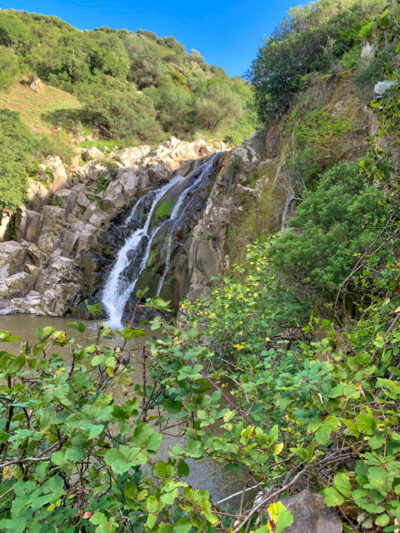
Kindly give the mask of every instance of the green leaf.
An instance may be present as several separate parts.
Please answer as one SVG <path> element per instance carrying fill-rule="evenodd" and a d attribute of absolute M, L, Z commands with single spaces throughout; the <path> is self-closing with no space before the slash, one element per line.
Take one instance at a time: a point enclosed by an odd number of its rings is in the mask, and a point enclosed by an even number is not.
<path fill-rule="evenodd" d="M 190 468 L 188 464 L 182 459 L 180 459 L 177 465 L 177 472 L 180 477 L 188 476 L 190 473 Z"/>
<path fill-rule="evenodd" d="M 50 326 L 47 326 L 47 327 L 35 329 L 35 334 L 41 342 L 42 341 L 43 341 L 49 337 L 55 330 L 55 328 Z"/>
<path fill-rule="evenodd" d="M 337 490 L 344 496 L 348 498 L 350 498 L 352 493 L 352 488 L 351 484 L 349 480 L 349 475 L 343 472 L 341 473 L 337 473 L 334 478 L 334 485 Z"/>
<path fill-rule="evenodd" d="M 358 428 L 361 433 L 368 435 L 373 435 L 376 427 L 376 420 L 373 416 L 366 413 L 361 413 L 363 414 L 358 415 L 356 419 L 357 428 Z"/>
<path fill-rule="evenodd" d="M 155 496 L 151 495 L 146 499 L 146 509 L 151 513 L 155 513 L 159 512 L 160 508 L 160 503 L 158 499 Z"/>
<path fill-rule="evenodd" d="M 84 323 L 80 322 L 81 323 L 73 322 L 67 322 L 67 326 L 72 328 L 82 333 L 85 332 L 86 327 Z"/>
<path fill-rule="evenodd" d="M 276 502 L 278 503 L 273 503 L 268 506 L 268 512 L 275 533 L 280 533 L 287 527 L 291 525 L 294 521 L 293 515 L 286 509 L 282 502 Z"/>
<path fill-rule="evenodd" d="M 167 479 L 172 477 L 175 473 L 175 471 L 172 465 L 161 461 L 160 461 L 155 464 L 155 465 L 154 469 L 157 476 L 161 479 Z"/>
<path fill-rule="evenodd" d="M 86 307 L 90 315 L 95 318 L 100 311 L 102 306 L 101 302 L 100 302 L 96 304 L 89 304 L 89 302 L 86 298 L 85 303 Z"/>
<path fill-rule="evenodd" d="M 141 454 L 139 448 L 130 448 L 122 444 L 119 448 L 114 448 L 110 450 L 105 454 L 104 458 L 107 465 L 110 466 L 113 471 L 118 474 L 123 474 L 131 468 L 135 466 L 142 465 L 146 464 L 147 459 L 145 454 Z"/>
<path fill-rule="evenodd" d="M 149 514 L 147 518 L 146 525 L 147 528 L 152 529 L 153 529 L 157 521 L 157 516 L 154 514 Z"/>
<path fill-rule="evenodd" d="M 324 489 L 323 489 L 322 493 L 326 504 L 328 507 L 332 507 L 336 506 L 341 505 L 343 504 L 344 500 L 343 496 L 334 488 L 333 487 L 329 487 Z"/>

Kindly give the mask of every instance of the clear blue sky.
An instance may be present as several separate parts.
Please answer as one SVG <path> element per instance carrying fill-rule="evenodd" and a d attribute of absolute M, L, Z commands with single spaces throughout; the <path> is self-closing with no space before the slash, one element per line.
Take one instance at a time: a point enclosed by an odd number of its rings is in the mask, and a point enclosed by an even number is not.
<path fill-rule="evenodd" d="M 4 9 L 12 8 L 50 15 L 54 15 L 81 29 L 92 29 L 103 26 L 119 29 L 123 28 L 135 32 L 138 28 L 152 31 L 161 37 L 172 35 L 179 41 L 183 43 L 188 51 L 193 48 L 200 51 L 208 63 L 217 65 L 225 69 L 229 75 L 241 75 L 247 70 L 255 56 L 260 45 L 262 37 L 270 34 L 282 19 L 289 8 L 301 4 L 308 3 L 301 0 L 262 0 L 200 1 L 192 2 L 188 0 L 123 0 L 119 1 L 105 0 L 98 1 L 94 0 L 17 0 L 10 2 L 6 0 L 0 3 L 0 7 Z"/>

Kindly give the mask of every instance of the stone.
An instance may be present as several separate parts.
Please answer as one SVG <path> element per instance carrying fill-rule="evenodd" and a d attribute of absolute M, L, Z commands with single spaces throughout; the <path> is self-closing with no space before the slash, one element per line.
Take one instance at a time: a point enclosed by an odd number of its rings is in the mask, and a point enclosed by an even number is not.
<path fill-rule="evenodd" d="M 62 237 L 61 248 L 61 255 L 65 257 L 72 257 L 74 256 L 73 251 L 76 244 L 79 238 L 79 234 L 78 234 L 69 230 L 65 231 Z"/>
<path fill-rule="evenodd" d="M 23 206 L 16 215 L 15 220 L 15 227 L 16 235 L 19 240 L 24 240 L 32 242 L 36 242 L 40 234 L 42 228 L 43 220 L 43 214 L 33 210 L 30 210 Z"/>
<path fill-rule="evenodd" d="M 53 177 L 53 182 L 50 187 L 50 191 L 53 193 L 55 192 L 64 186 L 68 179 L 68 176 L 66 170 L 60 157 L 55 155 L 51 155 L 46 157 L 45 162 L 46 165 L 49 169 Z"/>
<path fill-rule="evenodd" d="M 10 230 L 11 226 L 12 214 L 5 211 L 0 211 L 0 242 L 2 242 L 7 240 L 11 237 Z"/>
<path fill-rule="evenodd" d="M 123 188 L 121 183 L 117 181 L 114 181 L 110 183 L 105 191 L 103 198 L 103 202 L 104 208 L 108 211 L 115 211 L 116 209 L 124 207 L 125 203 L 125 199 L 123 193 Z"/>
<path fill-rule="evenodd" d="M 40 201 L 46 199 L 49 193 L 49 192 L 45 185 L 39 181 L 35 180 L 31 178 L 28 178 L 28 183 L 27 196 L 28 200 L 38 200 Z"/>
<path fill-rule="evenodd" d="M 76 192 L 66 188 L 62 188 L 54 192 L 52 198 L 57 204 L 60 207 L 66 208 L 71 202 L 70 198 L 71 199 L 76 196 Z"/>
<path fill-rule="evenodd" d="M 34 80 L 31 82 L 30 87 L 34 92 L 41 92 L 44 88 L 42 81 L 38 78 Z"/>
<path fill-rule="evenodd" d="M 150 152 L 151 148 L 147 145 L 136 147 L 129 147 L 122 150 L 118 152 L 110 154 L 109 156 L 119 160 L 121 164 L 125 167 L 131 167 L 135 166 L 140 163 L 143 158 Z"/>
<path fill-rule="evenodd" d="M 118 169 L 117 180 L 121 183 L 125 200 L 128 201 L 137 194 L 139 184 L 140 180 L 138 176 L 133 169 L 129 168 L 125 169 Z"/>
<path fill-rule="evenodd" d="M 382 96 L 389 88 L 393 86 L 397 82 L 393 81 L 383 80 L 375 84 L 374 89 L 374 93 L 380 96 Z"/>
<path fill-rule="evenodd" d="M 99 228 L 109 217 L 107 214 L 100 209 L 96 209 L 91 216 L 88 223 L 97 228 Z"/>
<path fill-rule="evenodd" d="M 26 251 L 24 247 L 19 243 L 15 241 L 7 241 L 0 244 L 0 278 L 5 278 L 9 276 L 14 274 L 23 268 L 26 256 Z"/>
<path fill-rule="evenodd" d="M 367 61 L 371 59 L 376 56 L 375 55 L 376 50 L 374 45 L 368 42 L 362 47 L 361 52 L 361 60 L 366 61 Z"/>
<path fill-rule="evenodd" d="M 343 529 L 342 523 L 334 512 L 326 506 L 321 495 L 306 490 L 295 495 L 282 499 L 282 502 L 285 506 L 292 514 L 294 519 L 294 523 L 285 529 L 285 533 L 342 533 Z"/>
<path fill-rule="evenodd" d="M 2 279 L 2 289 L 0 292 L 0 297 L 5 297 L 9 298 L 16 297 L 22 297 L 26 295 L 32 287 L 33 280 L 31 275 L 26 272 L 18 272 L 6 278 Z"/>
<path fill-rule="evenodd" d="M 91 147 L 90 147 L 82 153 L 82 159 L 87 162 L 88 161 L 97 159 L 101 159 L 105 157 L 104 153 L 102 152 L 97 148 L 93 146 Z"/>

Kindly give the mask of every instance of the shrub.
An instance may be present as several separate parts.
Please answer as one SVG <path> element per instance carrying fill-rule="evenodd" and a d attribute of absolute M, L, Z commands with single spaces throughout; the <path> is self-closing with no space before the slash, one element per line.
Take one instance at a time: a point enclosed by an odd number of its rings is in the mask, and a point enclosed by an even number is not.
<path fill-rule="evenodd" d="M 340 163 L 326 172 L 315 190 L 305 191 L 303 200 L 298 206 L 296 215 L 290 222 L 291 231 L 276 239 L 271 247 L 270 258 L 274 269 L 285 283 L 306 293 L 322 296 L 326 298 L 333 295 L 343 281 L 350 273 L 358 255 L 362 254 L 375 242 L 376 247 L 383 239 L 382 234 L 380 241 L 379 236 L 385 224 L 386 214 L 382 201 L 385 195 L 383 189 L 379 189 L 365 179 L 358 165 L 353 163 Z M 385 254 L 385 248 L 380 253 Z"/>
<path fill-rule="evenodd" d="M 16 55 L 12 49 L 1 46 L 0 49 L 0 91 L 8 90 L 10 86 L 14 84 L 19 73 L 19 66 L 18 59 Z"/>
<path fill-rule="evenodd" d="M 0 112 L 0 148 L 1 152 L 0 157 L 0 209 L 8 209 L 15 210 L 22 204 L 26 194 L 27 184 L 27 176 L 31 174 L 35 171 L 37 164 L 36 157 L 40 156 L 40 143 L 20 120 L 17 113 L 2 109 Z"/>

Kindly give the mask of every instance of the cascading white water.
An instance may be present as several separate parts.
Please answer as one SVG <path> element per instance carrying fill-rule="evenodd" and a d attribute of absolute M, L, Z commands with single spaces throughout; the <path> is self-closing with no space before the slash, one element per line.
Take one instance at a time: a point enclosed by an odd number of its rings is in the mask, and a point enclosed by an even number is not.
<path fill-rule="evenodd" d="M 184 179 L 182 176 L 177 176 L 158 190 L 153 201 L 148 215 L 143 226 L 135 230 L 127 239 L 123 247 L 119 250 L 116 261 L 110 273 L 105 285 L 103 292 L 102 302 L 108 314 L 108 323 L 111 327 L 118 328 L 122 328 L 122 315 L 126 304 L 135 287 L 137 280 L 144 268 L 146 264 L 152 241 L 154 236 L 149 235 L 149 231 L 152 215 L 158 203 L 164 195 L 178 183 Z M 139 271 L 132 282 L 122 275 L 134 257 L 139 255 L 144 239 L 148 240 L 143 260 L 141 261 Z M 139 200 L 135 205 L 131 213 L 125 222 L 127 224 L 134 220 L 139 209 L 146 200 L 147 195 L 154 195 L 154 191 L 150 191 Z M 146 256 L 146 263 L 144 260 Z"/>
<path fill-rule="evenodd" d="M 172 251 L 172 244 L 173 232 L 176 226 L 181 220 L 191 202 L 185 204 L 185 200 L 190 192 L 201 185 L 210 176 L 217 153 L 204 164 L 199 169 L 195 164 L 195 169 L 188 178 L 177 176 L 157 190 L 149 191 L 138 201 L 125 221 L 124 226 L 134 224 L 134 229 L 118 252 L 116 260 L 111 270 L 103 291 L 102 302 L 108 314 L 108 324 L 114 328 L 122 328 L 122 318 L 126 304 L 134 290 L 139 277 L 145 269 L 149 258 L 152 244 L 159 231 L 165 223 L 169 223 L 169 228 L 164 271 L 158 287 L 157 296 L 160 292 L 169 269 Z M 181 192 L 169 218 L 151 229 L 152 217 L 157 206 L 169 191 L 186 180 L 190 184 Z M 143 215 L 139 212 L 152 202 L 144 221 L 140 221 Z M 195 179 L 190 183 L 192 174 Z"/>

